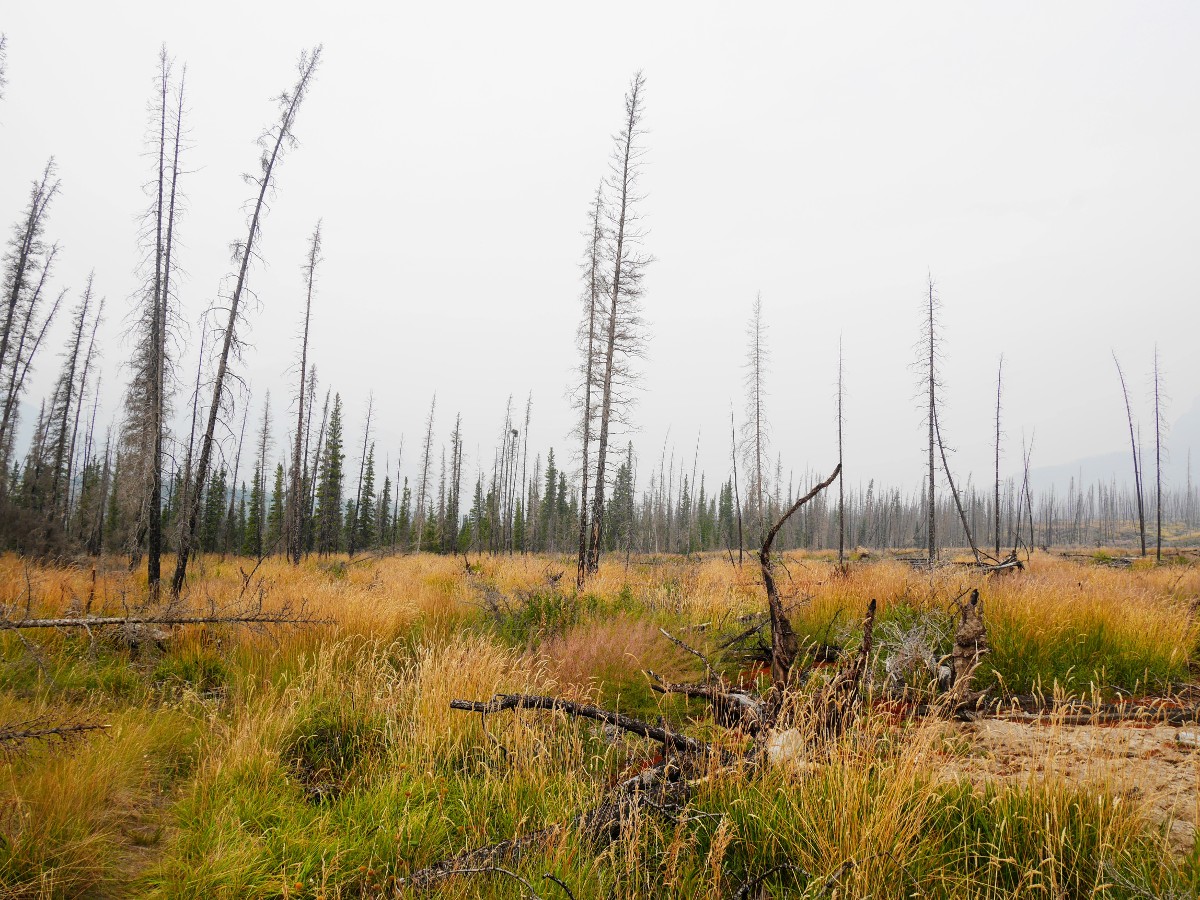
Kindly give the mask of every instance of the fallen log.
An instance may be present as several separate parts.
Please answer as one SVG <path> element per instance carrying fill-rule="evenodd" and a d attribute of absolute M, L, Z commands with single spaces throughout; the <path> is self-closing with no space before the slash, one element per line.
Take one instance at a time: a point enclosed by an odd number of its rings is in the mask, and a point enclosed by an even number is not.
<path fill-rule="evenodd" d="M 210 624 L 228 624 L 261 625 L 269 624 L 320 625 L 334 624 L 334 620 L 327 618 L 322 619 L 293 615 L 286 612 L 274 613 L 255 613 L 240 615 L 174 616 L 93 616 L 44 618 L 0 619 L 0 631 L 9 630 L 76 628 L 90 629 L 115 626 L 134 627 L 157 625 L 166 626 Z"/>

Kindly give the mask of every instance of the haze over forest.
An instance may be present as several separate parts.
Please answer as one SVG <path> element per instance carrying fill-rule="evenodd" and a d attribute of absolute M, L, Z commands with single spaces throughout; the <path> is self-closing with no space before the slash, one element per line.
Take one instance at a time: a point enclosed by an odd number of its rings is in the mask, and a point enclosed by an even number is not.
<path fill-rule="evenodd" d="M 754 13 L 694 6 L 686 17 L 661 8 L 595 18 L 558 7 L 363 10 L 352 16 L 300 3 L 286 18 L 238 6 L 239 28 L 216 9 L 107 12 L 92 5 L 18 7 L 7 16 L 9 82 L 0 114 L 4 167 L 0 209 L 19 210 L 31 179 L 54 154 L 62 184 L 50 231 L 63 246 L 55 283 L 78 290 L 91 269 L 109 304 L 99 339 L 105 385 L 98 422 L 115 422 L 139 258 L 137 237 L 147 182 L 146 109 L 160 43 L 187 69 L 186 211 L 180 222 L 181 383 L 174 414 L 184 424 L 200 318 L 229 269 L 227 244 L 242 228 L 253 142 L 298 48 L 323 40 L 326 55 L 264 226 L 244 367 L 253 421 L 268 388 L 279 413 L 291 398 L 306 235 L 324 220 L 324 259 L 315 300 L 311 359 L 346 403 L 347 435 L 361 431 L 368 393 L 375 392 L 378 455 L 394 454 L 404 433 L 413 448 L 435 390 L 445 429 L 462 412 L 467 470 L 487 469 L 507 398 L 533 398 L 530 446 L 570 454 L 580 259 L 588 199 L 605 167 L 629 74 L 641 68 L 647 76 L 643 218 L 648 339 L 631 435 L 645 459 L 672 447 L 715 479 L 728 477 L 728 407 L 742 416 L 746 321 L 760 291 L 771 354 L 767 386 L 772 455 L 799 478 L 832 460 L 837 338 L 845 344 L 847 478 L 918 488 L 924 444 L 914 357 L 927 274 L 943 302 L 945 432 L 958 470 L 988 479 L 996 364 L 1005 354 L 1005 476 L 1017 473 L 1021 438 L 1035 436 L 1034 468 L 1123 451 L 1127 435 L 1111 351 L 1126 365 L 1136 416 L 1150 420 L 1146 377 L 1157 342 L 1169 395 L 1168 420 L 1196 411 L 1200 181 L 1195 175 L 1200 126 L 1194 114 L 1196 7 L 1181 3 L 1144 8 L 1069 3 L 1013 16 L 944 4 L 915 15 L 894 7 Z M 22 413 L 22 446 L 58 368 L 48 353 L 34 366 Z M 1181 480 L 1188 446 L 1200 446 L 1194 424 L 1173 436 L 1169 475 Z M 61 348 L 69 322 L 62 315 L 46 346 Z M 1114 456 L 1115 477 L 1128 481 L 1126 457 Z"/>

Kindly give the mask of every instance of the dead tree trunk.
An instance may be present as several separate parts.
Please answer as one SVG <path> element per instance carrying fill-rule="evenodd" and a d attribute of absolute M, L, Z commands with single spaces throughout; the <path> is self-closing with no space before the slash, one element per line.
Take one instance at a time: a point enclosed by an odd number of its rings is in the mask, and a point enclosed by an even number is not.
<path fill-rule="evenodd" d="M 1000 458 L 1001 436 L 1001 400 L 1003 357 L 1002 353 L 999 363 L 997 381 L 995 423 L 995 446 L 994 515 L 994 548 L 996 560 L 1000 555 Z"/>
<path fill-rule="evenodd" d="M 1146 542 L 1146 532 L 1143 493 L 1143 481 L 1138 443 L 1127 388 L 1122 369 L 1114 352 L 1113 357 L 1118 373 L 1122 389 L 1127 415 L 1127 419 L 1130 435 L 1134 470 L 1136 499 L 1137 503 L 1141 556 L 1145 557 L 1147 553 Z"/>
<path fill-rule="evenodd" d="M 213 452 L 216 428 L 224 401 L 225 382 L 235 341 L 241 303 L 246 285 L 250 262 L 253 257 L 260 230 L 260 222 L 268 192 L 273 182 L 273 173 L 286 148 L 294 142 L 293 129 L 298 109 L 314 77 L 322 51 L 319 45 L 310 53 L 302 53 L 299 63 L 299 77 L 292 90 L 279 96 L 281 116 L 278 124 L 264 133 L 262 141 L 264 148 L 261 175 L 255 177 L 259 190 L 250 220 L 247 240 L 237 248 L 238 272 L 234 288 L 229 298 L 229 316 L 223 332 L 207 426 L 202 442 L 194 489 L 187 513 L 187 525 L 182 531 L 172 587 L 173 594 L 178 597 L 184 585 L 188 561 L 199 523 L 200 504 L 196 500 L 202 493 Z"/>
<path fill-rule="evenodd" d="M 602 291 L 601 258 L 604 233 L 601 220 L 603 205 L 603 185 L 598 185 L 590 214 L 591 231 L 586 262 L 587 291 L 586 295 L 587 309 L 586 329 L 580 328 L 584 354 L 581 429 L 581 493 L 576 581 L 577 587 L 582 588 L 588 571 L 588 504 L 590 457 L 590 442 L 593 416 L 592 403 L 592 388 L 595 377 L 594 366 L 596 359 L 596 327 Z"/>
<path fill-rule="evenodd" d="M 844 424 L 843 407 L 844 391 L 842 341 L 839 335 L 838 356 L 837 403 L 838 479 L 838 561 L 840 566 L 845 566 L 845 509 L 844 486 L 843 425 Z M 789 484 L 789 493 L 791 488 Z"/>
<path fill-rule="evenodd" d="M 831 476 L 800 498 L 782 516 L 768 532 L 759 553 L 759 559 L 765 588 L 767 595 L 772 634 L 771 655 L 772 683 L 780 692 L 786 688 L 798 650 L 797 639 L 787 616 L 773 576 L 773 563 L 770 556 L 772 545 L 779 531 L 790 517 L 824 490 L 840 475 L 841 469 L 839 464 Z"/>
<path fill-rule="evenodd" d="M 743 562 L 744 545 L 742 507 L 740 501 L 738 481 L 738 465 L 736 449 L 736 430 L 733 411 L 731 402 L 731 456 L 734 504 L 737 518 L 738 562 L 739 568 Z"/>
<path fill-rule="evenodd" d="M 299 375 L 297 424 L 293 452 L 291 479 L 291 499 L 288 518 L 288 553 L 294 565 L 299 565 L 302 555 L 303 501 L 302 494 L 304 487 L 302 473 L 306 459 L 302 459 L 307 431 L 305 424 L 306 402 L 307 356 L 313 292 L 315 283 L 315 271 L 320 260 L 321 238 L 321 221 L 319 220 L 311 237 L 308 256 L 304 269 L 306 293 L 304 319 L 302 333 Z"/>
<path fill-rule="evenodd" d="M 1162 395 L 1158 348 L 1156 344 L 1154 351 L 1153 376 L 1155 427 L 1155 479 L 1156 503 L 1155 507 L 1156 519 L 1156 561 L 1161 563 L 1162 555 L 1162 503 L 1163 499 L 1162 482 L 1162 436 L 1163 420 L 1161 408 Z"/>
<path fill-rule="evenodd" d="M 613 188 L 616 194 L 612 275 L 608 285 L 609 303 L 604 362 L 601 386 L 600 424 L 588 564 L 588 572 L 598 571 L 604 518 L 607 452 L 614 406 L 617 369 L 623 363 L 617 356 L 628 357 L 636 353 L 640 340 L 638 319 L 631 308 L 636 299 L 641 267 L 645 261 L 631 254 L 630 248 L 636 237 L 632 226 L 636 218 L 632 206 L 636 198 L 634 192 L 641 148 L 637 146 L 645 82 L 642 72 L 637 72 L 625 98 L 625 119 L 622 131 L 617 138 Z"/>

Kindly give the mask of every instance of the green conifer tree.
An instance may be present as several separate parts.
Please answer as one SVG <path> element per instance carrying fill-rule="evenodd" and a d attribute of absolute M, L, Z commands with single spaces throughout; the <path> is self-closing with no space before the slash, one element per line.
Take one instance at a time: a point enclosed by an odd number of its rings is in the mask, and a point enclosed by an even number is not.
<path fill-rule="evenodd" d="M 374 454 L 375 444 L 371 442 L 365 465 L 355 525 L 356 532 L 351 543 L 355 548 L 367 550 L 374 548 L 376 535 L 376 500 L 374 484 L 375 473 Z"/>
<path fill-rule="evenodd" d="M 317 494 L 316 523 L 316 550 L 322 554 L 337 553 L 341 546 L 342 516 L 343 464 L 344 456 L 342 442 L 342 410 L 340 394 L 336 394 L 325 444 L 322 454 Z"/>
<path fill-rule="evenodd" d="M 281 541 L 284 518 L 284 470 L 281 462 L 277 462 L 273 486 L 267 519 L 267 534 L 265 544 L 265 552 L 272 554 L 277 553 L 282 547 Z"/>
<path fill-rule="evenodd" d="M 228 493 L 228 475 L 226 469 L 221 467 L 210 482 L 206 493 L 201 532 L 201 549 L 206 552 L 213 552 L 220 549 L 222 532 Z"/>
<path fill-rule="evenodd" d="M 241 551 L 243 555 L 257 558 L 262 556 L 263 544 L 263 474 L 261 468 L 256 468 L 254 473 L 250 492 L 248 516 L 242 538 Z"/>

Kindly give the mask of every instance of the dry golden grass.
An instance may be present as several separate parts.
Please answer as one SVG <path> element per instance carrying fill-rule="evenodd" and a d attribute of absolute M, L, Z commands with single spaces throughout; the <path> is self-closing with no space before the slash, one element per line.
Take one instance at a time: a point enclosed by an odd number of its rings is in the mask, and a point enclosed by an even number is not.
<path fill-rule="evenodd" d="M 0 762 L 0 892 L 18 896 L 363 896 L 389 887 L 397 876 L 463 849 L 572 819 L 615 779 L 656 752 L 647 741 L 612 741 L 595 726 L 547 713 L 481 717 L 450 711 L 449 700 L 520 691 L 575 695 L 713 733 L 702 707 L 650 693 L 643 668 L 677 679 L 697 677 L 699 663 L 660 636 L 660 625 L 704 648 L 765 606 L 754 557 L 740 570 L 724 556 L 610 559 L 576 596 L 571 561 L 560 558 L 480 558 L 472 578 L 454 558 L 420 555 L 361 560 L 265 561 L 245 587 L 246 559 L 202 559 L 184 602 L 204 608 L 251 600 L 271 609 L 291 605 L 332 624 L 256 631 L 228 626 L 178 628 L 166 649 L 128 650 L 97 633 L 33 633 L 38 660 L 11 634 L 0 634 L 0 720 L 49 711 L 110 721 L 112 730 L 63 749 L 36 748 Z M 1177 856 L 1135 801 L 1114 804 L 1115 780 L 1005 780 L 940 778 L 969 743 L 948 741 L 944 728 L 904 728 L 870 717 L 830 755 L 788 770 L 723 775 L 700 785 L 687 822 L 642 815 L 621 840 L 598 852 L 569 827 L 521 868 L 539 884 L 542 871 L 560 872 L 580 898 L 728 896 L 745 877 L 786 861 L 812 875 L 811 891 L 836 872 L 843 896 L 905 896 L 1103 895 L 1101 862 L 1159 894 L 1196 886 L 1195 864 Z M 880 600 L 880 621 L 901 623 L 930 612 L 946 618 L 960 592 L 979 586 L 994 648 L 987 677 L 1014 690 L 1162 690 L 1187 679 L 1199 636 L 1200 567 L 1142 566 L 1123 571 L 1039 553 L 1025 573 L 986 577 L 952 566 L 930 574 L 887 560 L 856 564 L 843 574 L 827 558 L 788 556 L 781 581 L 797 630 L 813 640 L 851 641 L 868 598 Z M 115 614 L 140 604 L 146 583 L 116 561 L 59 566 L 30 565 L 12 555 L 0 557 L 0 600 L 17 616 L 79 614 Z M 449 897 L 519 896 L 514 881 L 459 879 L 441 889 Z M 510 612 L 494 617 L 482 603 L 484 586 L 504 593 Z M 774 890 L 806 888 L 795 874 L 773 876 Z"/>

